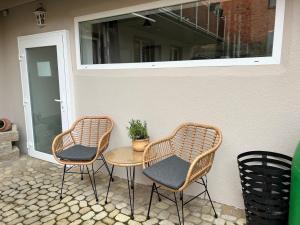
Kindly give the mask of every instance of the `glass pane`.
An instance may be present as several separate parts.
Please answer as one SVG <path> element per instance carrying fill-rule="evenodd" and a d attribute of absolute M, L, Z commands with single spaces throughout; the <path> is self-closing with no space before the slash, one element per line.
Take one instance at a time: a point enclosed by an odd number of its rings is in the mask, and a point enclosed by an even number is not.
<path fill-rule="evenodd" d="M 194 2 L 144 11 L 88 21 L 80 22 L 79 25 L 80 37 L 81 59 L 82 64 L 99 64 L 145 62 L 149 62 L 227 58 L 261 57 L 272 56 L 273 44 L 273 40 L 269 35 L 274 31 L 275 19 L 275 10 L 276 0 L 201 0 Z"/>
<path fill-rule="evenodd" d="M 51 146 L 53 138 L 62 131 L 61 122 L 61 118 L 60 103 L 53 100 L 60 98 L 59 89 L 59 82 L 57 62 L 57 53 L 56 46 L 47 46 L 49 47 L 30 48 L 26 49 L 28 70 L 31 105 L 34 139 L 34 146 L 36 151 L 38 151 L 50 154 L 51 152 Z"/>

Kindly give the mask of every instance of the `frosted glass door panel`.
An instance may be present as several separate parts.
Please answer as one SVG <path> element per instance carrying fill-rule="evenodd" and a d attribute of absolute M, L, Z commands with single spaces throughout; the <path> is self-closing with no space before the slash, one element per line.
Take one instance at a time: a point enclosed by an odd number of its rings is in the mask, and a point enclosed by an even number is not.
<path fill-rule="evenodd" d="M 26 53 L 28 73 L 30 96 L 32 123 L 34 138 L 34 147 L 36 151 L 50 154 L 53 138 L 62 131 L 61 109 L 60 104 L 59 82 L 57 58 L 57 51 L 56 46 L 46 46 L 48 47 L 27 48 Z"/>

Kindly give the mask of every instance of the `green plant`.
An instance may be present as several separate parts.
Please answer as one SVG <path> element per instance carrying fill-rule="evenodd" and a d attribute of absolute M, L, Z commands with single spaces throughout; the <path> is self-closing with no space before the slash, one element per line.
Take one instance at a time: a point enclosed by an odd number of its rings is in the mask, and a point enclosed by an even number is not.
<path fill-rule="evenodd" d="M 128 133 L 129 137 L 133 140 L 140 140 L 149 138 L 147 130 L 147 125 L 146 121 L 142 122 L 139 120 L 135 120 L 131 119 L 133 120 L 129 121 L 129 127 L 127 127 L 128 131 Z"/>

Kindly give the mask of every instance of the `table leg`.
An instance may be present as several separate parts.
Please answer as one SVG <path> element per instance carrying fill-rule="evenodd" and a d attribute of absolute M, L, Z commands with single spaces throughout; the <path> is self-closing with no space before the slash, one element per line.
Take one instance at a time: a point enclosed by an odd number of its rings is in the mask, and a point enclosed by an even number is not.
<path fill-rule="evenodd" d="M 109 179 L 109 182 L 106 196 L 105 203 L 106 204 L 107 204 L 107 200 L 110 187 L 111 183 L 113 179 L 113 177 L 114 165 L 112 165 L 111 175 Z"/>
<path fill-rule="evenodd" d="M 134 166 L 132 167 L 126 167 L 127 179 L 128 186 L 129 198 L 131 213 L 131 219 L 134 219 L 134 205 L 135 195 L 134 190 L 135 174 L 135 168 Z"/>

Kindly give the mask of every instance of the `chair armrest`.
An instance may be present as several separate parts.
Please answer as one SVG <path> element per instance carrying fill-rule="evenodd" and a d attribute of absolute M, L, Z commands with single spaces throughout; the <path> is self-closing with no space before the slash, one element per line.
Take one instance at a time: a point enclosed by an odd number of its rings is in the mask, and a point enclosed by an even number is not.
<path fill-rule="evenodd" d="M 171 143 L 172 136 L 165 138 L 155 142 L 150 143 L 146 148 L 144 151 L 143 158 L 143 167 L 144 169 L 155 163 L 160 161 L 174 154 L 174 152 Z"/>
<path fill-rule="evenodd" d="M 69 147 L 73 146 L 75 143 L 75 142 L 72 136 L 72 129 L 70 129 L 56 136 L 52 144 L 52 152 L 55 159 L 59 162 L 61 161 L 57 158 L 57 152 L 63 151 L 64 150 Z"/>
<path fill-rule="evenodd" d="M 98 143 L 98 147 L 96 157 L 96 159 L 106 150 L 109 144 L 110 137 L 112 130 L 111 128 L 110 130 L 109 130 L 105 133 L 103 135 L 100 139 Z"/>
<path fill-rule="evenodd" d="M 206 152 L 196 158 L 192 163 L 189 169 L 185 183 L 188 184 L 207 174 L 211 168 L 213 163 L 215 153 L 215 149 L 213 149 L 211 150 Z"/>

